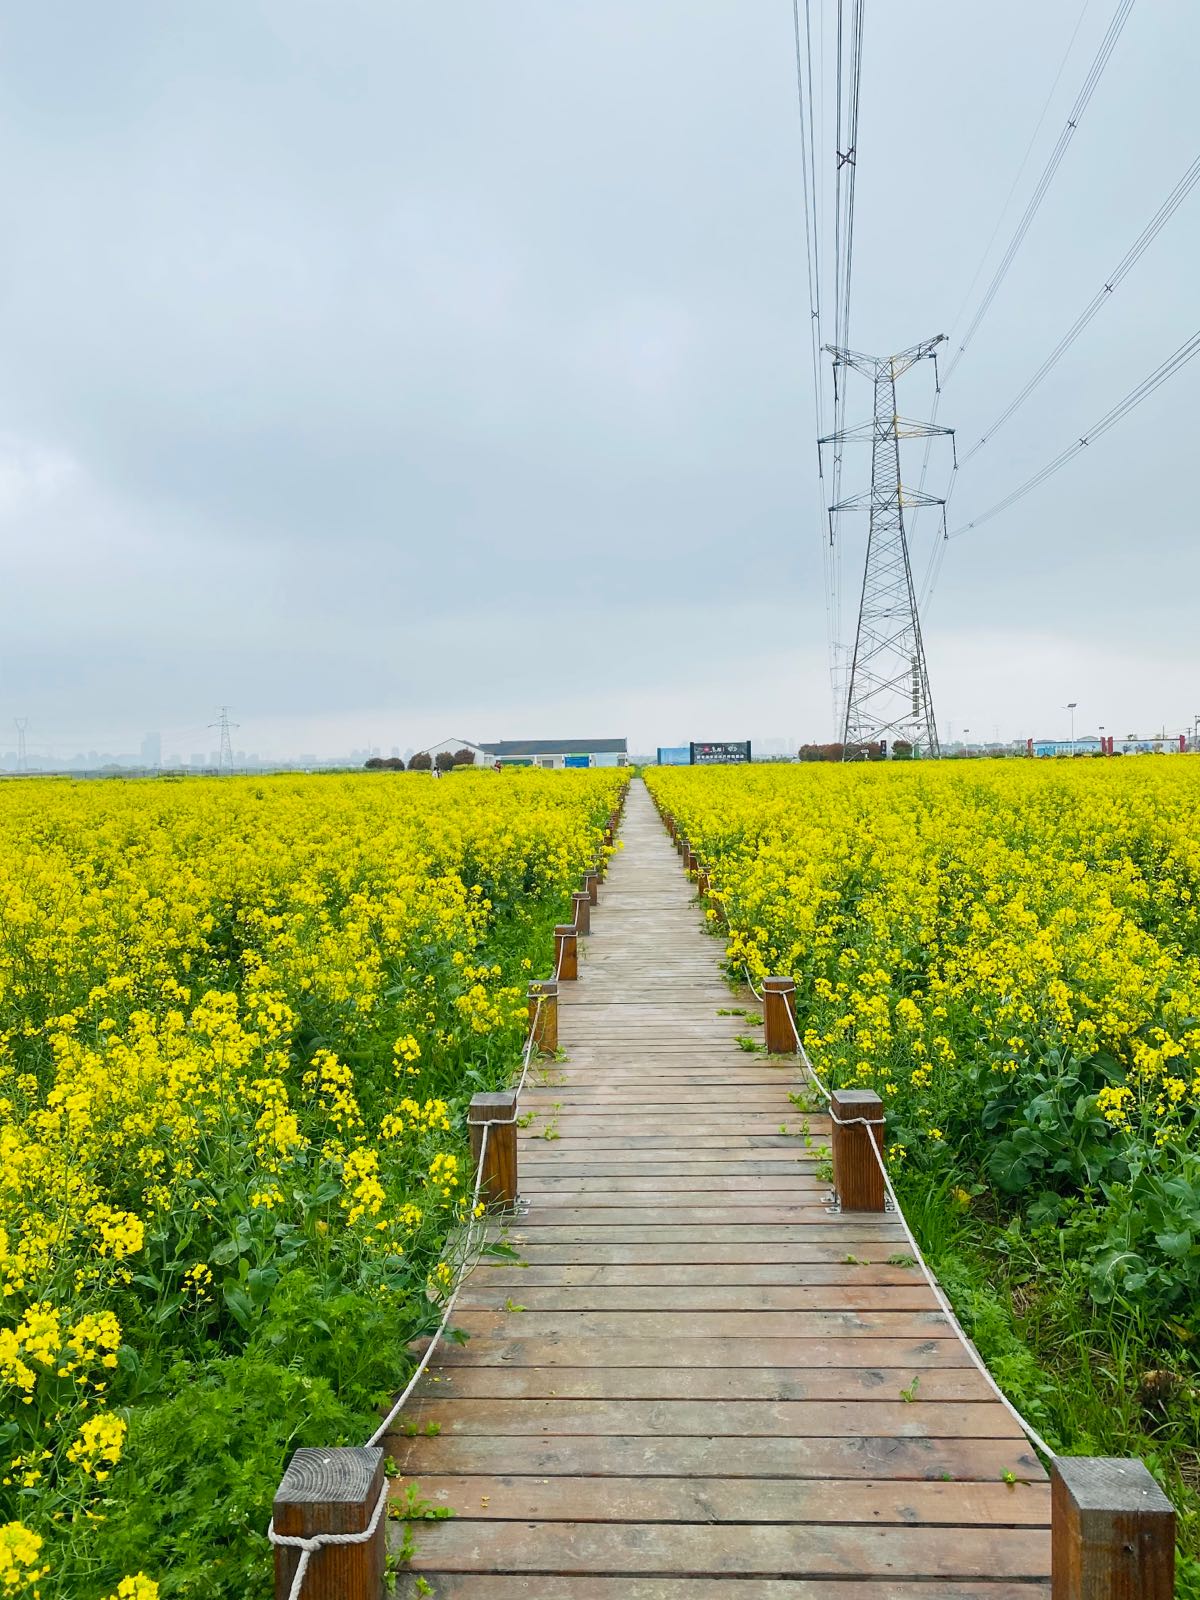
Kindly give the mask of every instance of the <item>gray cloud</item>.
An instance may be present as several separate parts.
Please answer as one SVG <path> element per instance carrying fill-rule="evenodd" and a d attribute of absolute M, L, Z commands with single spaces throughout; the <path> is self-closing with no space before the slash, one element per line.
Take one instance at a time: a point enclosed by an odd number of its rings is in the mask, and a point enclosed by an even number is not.
<path fill-rule="evenodd" d="M 0 570 L 6 598 L 0 718 L 29 714 L 45 738 L 130 744 L 145 727 L 192 728 L 227 699 L 260 750 L 418 740 L 442 730 L 510 736 L 586 725 L 649 744 L 687 733 L 824 734 L 830 718 L 789 5 L 784 0 L 432 6 L 221 1 L 199 8 L 70 2 L 8 15 L 0 50 L 0 121 L 9 230 L 0 262 Z M 1163 657 L 1162 639 L 1191 640 L 1190 601 L 1200 574 L 1188 480 L 1195 376 L 1189 372 L 1033 498 L 951 547 L 927 625 L 934 696 L 943 717 L 1032 733 L 1069 697 L 1125 722 L 1192 715 L 1194 644 Z M 950 329 L 1041 107 L 1077 11 L 1020 1 L 1002 9 L 924 2 L 867 8 L 852 342 L 880 350 Z M 979 434 L 1091 295 L 1197 150 L 1200 20 L 1181 0 L 1136 10 L 1024 251 L 941 405 L 965 443 Z M 957 484 L 951 520 L 982 510 L 1067 443 L 1191 332 L 1198 217 L 1190 202 L 1078 347 Z M 1018 196 L 1043 160 L 1107 18 L 1088 14 Z M 844 530 L 844 592 L 852 597 L 862 530 Z M 929 379 L 913 374 L 902 408 L 928 410 Z M 923 569 L 934 527 L 928 518 L 913 539 Z"/>

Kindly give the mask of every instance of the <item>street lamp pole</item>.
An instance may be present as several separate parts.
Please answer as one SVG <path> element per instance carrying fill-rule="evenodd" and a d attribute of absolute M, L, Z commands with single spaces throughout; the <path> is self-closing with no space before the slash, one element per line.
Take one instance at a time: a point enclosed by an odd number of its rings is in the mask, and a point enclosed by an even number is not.
<path fill-rule="evenodd" d="M 1071 736 L 1071 752 L 1073 758 L 1076 754 L 1075 743 L 1074 718 L 1074 713 L 1077 706 L 1077 702 L 1069 702 L 1065 708 L 1069 710 L 1070 714 Z"/>

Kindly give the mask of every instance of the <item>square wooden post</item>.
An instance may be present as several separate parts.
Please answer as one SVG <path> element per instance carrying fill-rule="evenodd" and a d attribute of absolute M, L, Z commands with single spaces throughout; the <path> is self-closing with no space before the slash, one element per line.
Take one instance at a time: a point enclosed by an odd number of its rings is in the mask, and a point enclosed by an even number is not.
<path fill-rule="evenodd" d="M 1175 1510 L 1143 1462 L 1132 1459 L 1059 1456 L 1052 1464 L 1052 1600 L 1173 1600 L 1175 1576 Z"/>
<path fill-rule="evenodd" d="M 577 931 L 574 923 L 556 925 L 555 930 L 556 949 L 555 954 L 555 965 L 557 978 L 562 981 L 573 981 L 578 979 L 578 964 Z"/>
<path fill-rule="evenodd" d="M 516 1094 L 512 1091 L 475 1094 L 468 1107 L 468 1123 L 473 1161 L 478 1167 L 485 1125 L 488 1131 L 480 1191 L 481 1199 L 509 1210 L 516 1204 L 518 1176 L 517 1165 Z"/>
<path fill-rule="evenodd" d="M 272 1523 L 275 1534 L 311 1538 L 326 1534 L 359 1534 L 369 1527 L 384 1486 L 384 1453 L 380 1447 L 297 1449 L 288 1465 L 274 1501 Z M 377 1600 L 382 1592 L 386 1555 L 386 1512 L 367 1542 L 325 1546 L 312 1552 L 300 1600 Z M 303 1552 L 297 1547 L 275 1545 L 275 1600 L 287 1600 Z"/>
<path fill-rule="evenodd" d="M 591 868 L 584 873 L 584 885 L 589 897 L 591 905 L 595 906 L 598 902 L 598 891 L 600 874 L 598 868 Z"/>
<path fill-rule="evenodd" d="M 590 896 L 586 890 L 572 894 L 575 927 L 578 933 L 585 934 L 590 933 L 590 911 L 591 901 Z"/>
<path fill-rule="evenodd" d="M 882 1171 L 871 1149 L 871 1139 L 882 1153 L 883 1146 L 884 1116 L 882 1101 L 875 1092 L 843 1089 L 833 1091 L 830 1109 L 832 1121 L 831 1143 L 835 1191 L 843 1211 L 883 1212 L 885 1208 L 885 1188 Z M 859 1118 L 879 1127 L 866 1127 Z"/>
<path fill-rule="evenodd" d="M 788 1018 L 793 1015 L 795 983 L 791 977 L 772 976 L 764 979 L 763 988 L 764 1028 L 766 1048 L 769 1054 L 787 1054 L 796 1052 L 796 1035 Z"/>
<path fill-rule="evenodd" d="M 552 979 L 531 982 L 528 991 L 528 1028 L 532 1032 L 535 1050 L 551 1054 L 557 1050 L 557 1023 L 558 984 Z"/>

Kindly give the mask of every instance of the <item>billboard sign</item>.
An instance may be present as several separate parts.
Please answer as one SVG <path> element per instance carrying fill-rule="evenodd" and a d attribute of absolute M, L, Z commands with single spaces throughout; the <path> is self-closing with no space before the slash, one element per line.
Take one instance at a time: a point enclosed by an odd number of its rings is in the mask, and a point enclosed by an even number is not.
<path fill-rule="evenodd" d="M 587 768 L 591 765 L 590 757 L 585 754 L 571 754 L 564 757 L 564 766 L 567 768 Z"/>
<path fill-rule="evenodd" d="M 751 762 L 751 744 L 747 741 L 700 742 L 692 741 L 689 747 L 691 764 L 714 764 L 747 763 Z"/>

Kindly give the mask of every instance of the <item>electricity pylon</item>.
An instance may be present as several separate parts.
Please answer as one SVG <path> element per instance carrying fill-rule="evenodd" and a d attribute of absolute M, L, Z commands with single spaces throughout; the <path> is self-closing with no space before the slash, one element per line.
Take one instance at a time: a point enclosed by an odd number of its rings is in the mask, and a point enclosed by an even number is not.
<path fill-rule="evenodd" d="M 872 448 L 871 491 L 844 499 L 829 508 L 831 544 L 837 512 L 869 508 L 868 538 L 853 657 L 845 704 L 843 744 L 848 753 L 856 744 L 906 739 L 918 754 L 937 756 L 940 752 L 904 523 L 904 507 L 943 506 L 944 500 L 901 486 L 899 440 L 947 434 L 953 442 L 954 429 L 902 419 L 896 407 L 896 381 L 920 360 L 932 357 L 936 369 L 936 347 L 946 336 L 940 335 L 892 356 L 875 357 L 832 345 L 825 348 L 833 355 L 835 392 L 840 367 L 872 379 L 874 390 L 873 420 L 821 438 L 818 445 L 869 442 Z"/>
<path fill-rule="evenodd" d="M 230 734 L 232 729 L 235 729 L 241 725 L 229 723 L 229 706 L 221 706 L 219 720 L 208 726 L 219 729 L 220 737 L 218 759 L 218 773 L 233 774 L 233 754 Z"/>
<path fill-rule="evenodd" d="M 29 722 L 29 717 L 14 718 L 18 741 L 17 762 L 17 771 L 23 773 L 28 770 L 27 748 L 27 730 Z"/>

